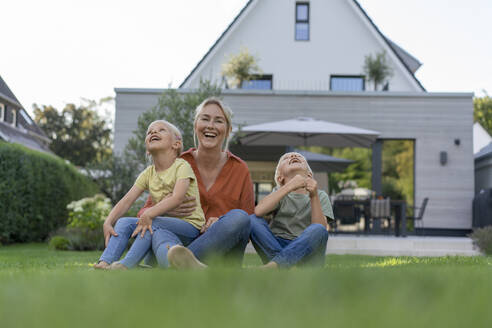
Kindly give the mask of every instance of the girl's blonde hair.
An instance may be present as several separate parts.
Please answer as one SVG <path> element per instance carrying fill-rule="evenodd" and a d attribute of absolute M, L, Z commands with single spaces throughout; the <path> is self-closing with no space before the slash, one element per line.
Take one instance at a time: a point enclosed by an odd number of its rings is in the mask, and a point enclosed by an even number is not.
<path fill-rule="evenodd" d="M 219 99 L 215 97 L 210 97 L 206 99 L 196 108 L 195 112 L 194 123 L 193 136 L 194 144 L 195 148 L 198 148 L 198 141 L 196 135 L 195 127 L 199 116 L 204 107 L 211 104 L 215 104 L 220 108 L 224 115 L 226 120 L 227 130 L 227 134 L 223 143 L 222 148 L 224 150 L 228 150 L 228 147 L 230 139 L 230 135 L 232 128 L 232 114 L 233 116 L 232 110 Z"/>
<path fill-rule="evenodd" d="M 157 123 L 162 123 L 168 126 L 175 138 L 175 139 L 180 141 L 180 146 L 176 151 L 178 158 L 181 153 L 182 153 L 183 149 L 183 140 L 182 135 L 179 129 L 173 124 L 165 120 L 156 120 L 149 124 L 147 131 L 149 131 L 148 130 L 152 124 Z"/>
<path fill-rule="evenodd" d="M 278 180 L 279 174 L 279 170 L 280 164 L 284 157 L 286 157 L 286 156 L 294 153 L 299 155 L 299 156 L 303 158 L 307 166 L 308 173 L 310 173 L 312 177 L 313 176 L 313 172 L 308 163 L 305 157 L 301 154 L 297 152 L 288 152 L 281 156 L 277 164 L 274 177 L 275 181 L 277 187 L 281 187 L 281 185 Z"/>

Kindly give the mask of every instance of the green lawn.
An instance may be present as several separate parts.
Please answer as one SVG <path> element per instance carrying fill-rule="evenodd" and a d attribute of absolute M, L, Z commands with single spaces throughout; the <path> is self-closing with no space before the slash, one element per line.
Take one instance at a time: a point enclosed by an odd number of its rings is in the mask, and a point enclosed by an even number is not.
<path fill-rule="evenodd" d="M 140 269 L 123 272 L 93 271 L 89 264 L 97 259 L 101 252 L 64 252 L 48 250 L 45 244 L 0 246 L 0 327 L 255 327 L 489 327 L 492 321 L 492 257 L 457 257 L 435 258 L 346 256 L 328 256 L 325 269 L 294 269 L 286 271 L 266 272 L 250 269 L 260 263 L 257 255 L 246 255 L 245 269 L 216 268 L 201 272 L 182 272 L 156 269 L 146 270 Z"/>

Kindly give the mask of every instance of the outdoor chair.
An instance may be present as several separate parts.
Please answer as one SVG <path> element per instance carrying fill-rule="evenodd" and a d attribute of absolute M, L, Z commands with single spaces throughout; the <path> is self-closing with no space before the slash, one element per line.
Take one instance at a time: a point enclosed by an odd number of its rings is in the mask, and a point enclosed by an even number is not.
<path fill-rule="evenodd" d="M 360 209 L 357 205 L 352 202 L 354 201 L 346 200 L 341 200 L 337 199 L 334 203 L 333 210 L 335 219 L 333 223 L 336 232 L 338 229 L 338 225 L 349 225 L 358 224 L 361 216 Z"/>
<path fill-rule="evenodd" d="M 423 200 L 422 204 L 419 208 L 415 206 L 411 207 L 413 210 L 413 216 L 407 216 L 407 220 L 409 220 L 413 221 L 414 225 L 414 230 L 417 235 L 417 223 L 419 223 L 419 227 L 421 230 L 423 236 L 423 227 L 424 229 L 423 223 L 423 219 L 424 213 L 429 199 L 430 198 L 426 197 Z M 418 209 L 418 214 L 416 217 L 415 214 L 417 211 Z"/>
<path fill-rule="evenodd" d="M 391 226 L 391 202 L 389 197 L 384 199 L 371 199 L 370 204 L 370 213 L 371 219 L 373 223 L 373 230 L 377 233 L 381 231 L 381 220 L 387 220 L 388 224 L 388 233 Z"/>

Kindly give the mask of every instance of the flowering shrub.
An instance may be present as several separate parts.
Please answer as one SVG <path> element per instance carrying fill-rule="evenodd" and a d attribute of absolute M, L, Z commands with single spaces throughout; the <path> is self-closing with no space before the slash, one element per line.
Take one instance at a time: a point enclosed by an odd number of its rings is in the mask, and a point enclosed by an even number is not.
<path fill-rule="evenodd" d="M 100 230 L 106 217 L 107 217 L 112 208 L 110 199 L 101 194 L 98 194 L 93 197 L 89 197 L 68 203 L 67 208 L 69 211 L 68 227 L 75 228 L 87 228 L 91 230 Z"/>

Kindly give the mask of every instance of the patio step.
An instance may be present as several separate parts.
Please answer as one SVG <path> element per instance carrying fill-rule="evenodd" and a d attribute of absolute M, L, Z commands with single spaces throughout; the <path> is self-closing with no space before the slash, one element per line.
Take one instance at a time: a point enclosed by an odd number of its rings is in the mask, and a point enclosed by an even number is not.
<path fill-rule="evenodd" d="M 439 256 L 474 256 L 481 255 L 480 251 L 475 248 L 470 238 L 464 237 L 432 237 L 410 236 L 406 238 L 389 236 L 373 236 L 339 235 L 329 237 L 327 249 L 327 254 L 350 254 L 380 256 L 428 256 L 432 257 Z M 246 253 L 255 253 L 254 247 L 249 243 L 246 249 Z"/>

